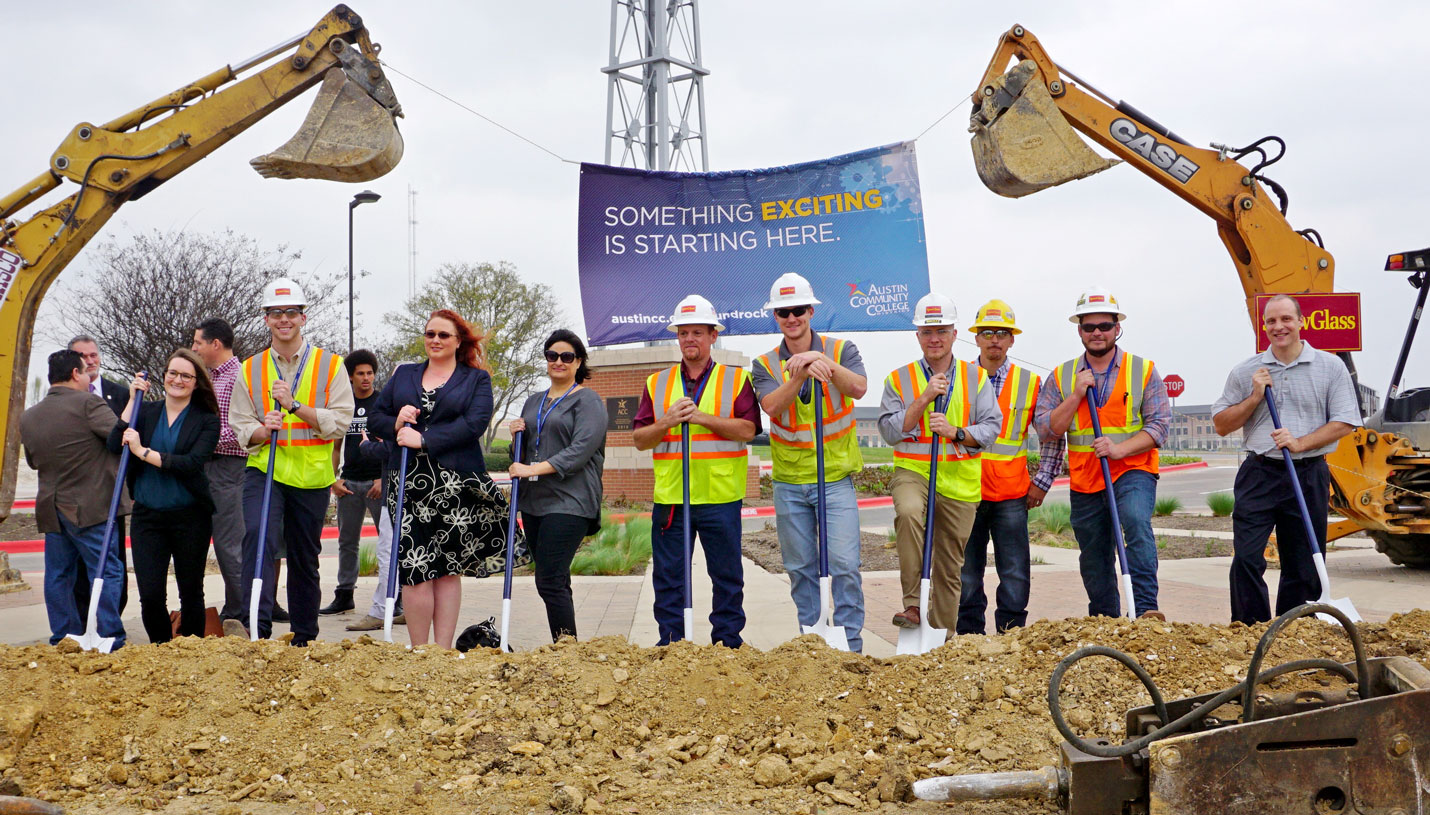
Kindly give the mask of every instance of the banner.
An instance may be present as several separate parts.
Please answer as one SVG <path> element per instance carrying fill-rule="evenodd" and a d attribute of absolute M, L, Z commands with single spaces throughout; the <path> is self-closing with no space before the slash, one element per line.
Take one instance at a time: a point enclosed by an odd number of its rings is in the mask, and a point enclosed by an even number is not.
<path fill-rule="evenodd" d="M 1329 352 L 1361 351 L 1360 293 L 1291 293 L 1299 304 L 1302 314 L 1301 339 L 1308 342 L 1316 349 Z M 1270 346 L 1263 324 L 1266 304 L 1276 294 L 1257 295 L 1256 308 L 1256 353 L 1262 353 Z"/>
<path fill-rule="evenodd" d="M 578 228 L 580 288 L 588 340 L 592 345 L 670 339 L 666 325 L 678 300 L 697 293 L 712 301 L 730 335 L 777 333 L 773 315 L 763 308 L 776 277 L 793 271 L 809 279 L 820 302 L 811 325 L 820 332 L 910 330 L 914 303 L 929 291 L 928 268 L 914 143 L 906 142 L 815 162 L 773 169 L 711 173 L 655 172 L 582 163 Z"/>

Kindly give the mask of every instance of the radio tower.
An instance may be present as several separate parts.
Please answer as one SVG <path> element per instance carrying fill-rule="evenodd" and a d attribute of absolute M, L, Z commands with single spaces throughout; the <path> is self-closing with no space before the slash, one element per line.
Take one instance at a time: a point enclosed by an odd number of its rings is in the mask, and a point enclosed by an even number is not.
<path fill-rule="evenodd" d="M 697 0 L 611 0 L 610 64 L 601 70 L 608 76 L 605 164 L 655 170 L 708 171 L 708 163 L 702 79 L 710 72 L 701 63 Z"/>
<path fill-rule="evenodd" d="M 417 289 L 417 262 L 416 231 L 417 221 L 415 217 L 415 200 L 417 193 L 409 184 L 407 188 L 408 220 L 408 243 L 409 265 L 408 270 L 409 298 L 415 297 Z"/>

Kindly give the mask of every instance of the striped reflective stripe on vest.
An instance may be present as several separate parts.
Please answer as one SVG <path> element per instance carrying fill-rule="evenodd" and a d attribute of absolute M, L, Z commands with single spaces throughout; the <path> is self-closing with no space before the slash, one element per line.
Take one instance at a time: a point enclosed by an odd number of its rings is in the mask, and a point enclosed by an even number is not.
<path fill-rule="evenodd" d="M 1026 437 L 1027 419 L 1035 402 L 1040 381 L 1036 375 L 1017 366 L 1011 366 L 999 397 L 999 405 L 1004 417 L 998 438 L 984 451 L 984 457 L 989 459 L 1004 460 L 1025 456 L 1024 444 Z"/>
<path fill-rule="evenodd" d="M 301 381 L 292 388 L 293 398 L 302 404 L 317 408 L 327 408 L 331 384 L 341 365 L 337 356 L 313 346 L 303 367 Z M 256 411 L 261 416 L 269 411 L 268 405 L 273 404 L 272 386 L 278 377 L 278 371 L 271 347 L 245 361 L 242 366 L 248 390 Z M 330 445 L 333 441 L 319 439 L 314 429 L 294 414 L 285 412 L 282 429 L 276 443 L 280 447 Z M 321 392 L 317 385 L 321 382 L 323 386 Z"/>
<path fill-rule="evenodd" d="M 1141 410 L 1153 366 L 1151 362 L 1124 351 L 1117 380 L 1114 384 L 1106 405 L 1099 409 L 1099 416 L 1104 422 L 1102 427 L 1103 435 L 1115 443 L 1129 439 L 1138 433 L 1143 426 Z M 1095 437 L 1089 418 L 1085 420 L 1081 405 L 1066 433 L 1069 452 L 1091 452 Z M 1080 359 L 1074 359 L 1060 365 L 1055 374 L 1057 385 L 1064 398 L 1071 393 Z M 1121 395 L 1126 397 L 1125 406 L 1119 416 L 1114 402 Z M 1091 410 L 1091 399 L 1083 402 Z M 1107 423 L 1107 419 L 1113 419 L 1114 424 Z"/>
<path fill-rule="evenodd" d="M 698 406 L 703 412 L 722 417 L 733 417 L 735 400 L 739 392 L 741 369 L 716 363 L 710 374 Z M 732 458 L 746 455 L 747 447 L 745 443 L 724 438 L 704 427 L 691 424 L 691 459 Z M 663 417 L 673 404 L 685 395 L 681 381 L 681 364 L 677 365 L 656 374 L 652 397 L 652 405 L 657 419 Z M 681 428 L 677 425 L 670 429 L 653 450 L 654 459 L 682 459 Z"/>
<path fill-rule="evenodd" d="M 813 429 L 813 416 L 812 403 L 805 406 L 797 397 L 780 416 L 771 416 L 770 437 L 772 445 L 779 444 L 805 449 L 813 449 L 815 441 Z M 826 442 L 837 440 L 853 432 L 855 427 L 854 401 L 841 393 L 831 381 L 823 387 L 824 438 Z M 791 379 L 777 348 L 756 359 L 756 364 L 761 364 L 772 378 L 783 383 Z M 829 356 L 837 362 L 841 361 L 845 340 L 834 338 L 832 352 Z M 806 413 L 806 420 L 801 422 L 800 413 Z"/>
<path fill-rule="evenodd" d="M 954 416 L 950 421 L 957 427 L 968 427 L 972 422 L 972 405 L 980 377 L 986 375 L 976 362 L 955 361 L 949 412 Z M 894 458 L 929 463 L 933 434 L 929 427 L 929 417 L 934 410 L 934 403 L 930 403 L 919 420 L 917 438 L 901 440 L 894 445 Z M 906 406 L 915 401 L 926 388 L 928 381 L 921 363 L 916 361 L 891 373 L 895 389 Z M 980 452 L 976 447 L 971 454 L 964 448 L 949 442 L 940 445 L 939 461 L 955 461 L 979 458 Z M 970 378 L 974 384 L 970 388 Z"/>

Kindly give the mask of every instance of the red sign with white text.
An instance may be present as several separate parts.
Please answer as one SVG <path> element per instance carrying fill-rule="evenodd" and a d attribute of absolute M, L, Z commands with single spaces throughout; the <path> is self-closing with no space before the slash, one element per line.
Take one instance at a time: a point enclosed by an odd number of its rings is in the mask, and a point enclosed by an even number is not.
<path fill-rule="evenodd" d="M 1164 383 L 1168 396 L 1172 398 L 1179 397 L 1185 390 L 1186 384 L 1184 379 L 1179 375 L 1172 374 L 1163 378 Z"/>
<path fill-rule="evenodd" d="M 1360 293 L 1319 293 L 1315 294 L 1293 294 L 1300 306 L 1302 314 L 1301 339 L 1308 342 L 1316 349 L 1329 352 L 1360 351 L 1362 346 Z M 1270 346 L 1263 325 L 1263 316 L 1267 300 L 1276 295 L 1264 294 L 1257 297 L 1256 351 L 1261 354 Z"/>

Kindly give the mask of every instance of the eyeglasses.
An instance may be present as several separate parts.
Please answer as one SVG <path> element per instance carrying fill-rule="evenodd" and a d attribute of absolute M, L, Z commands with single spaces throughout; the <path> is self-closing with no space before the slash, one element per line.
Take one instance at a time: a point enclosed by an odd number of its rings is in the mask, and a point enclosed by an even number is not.
<path fill-rule="evenodd" d="M 455 334 L 446 331 L 426 330 L 423 336 L 427 339 L 440 339 L 445 341 L 456 336 Z"/>
<path fill-rule="evenodd" d="M 1110 333 L 1117 326 L 1117 322 L 1110 322 L 1092 323 L 1080 323 L 1079 327 L 1082 333 L 1089 334 L 1096 332 Z"/>
<path fill-rule="evenodd" d="M 1006 329 L 983 329 L 978 332 L 978 336 L 987 339 L 1006 339 L 1012 336 L 1011 331 Z"/>
<path fill-rule="evenodd" d="M 551 350 L 545 350 L 545 356 L 546 360 L 551 363 L 559 361 L 566 364 L 571 364 L 577 359 L 577 355 L 573 352 L 569 351 L 559 353 Z"/>
<path fill-rule="evenodd" d="M 292 318 L 304 313 L 302 308 L 294 307 L 286 308 L 274 308 L 266 309 L 265 313 L 267 317 L 275 319 L 286 316 Z"/>
<path fill-rule="evenodd" d="M 781 319 L 786 319 L 790 317 L 802 317 L 809 310 L 809 306 L 798 306 L 789 308 L 777 308 L 773 311 L 777 317 Z"/>
<path fill-rule="evenodd" d="M 951 333 L 952 329 L 946 325 L 939 327 L 925 327 L 917 330 L 917 335 L 926 338 L 936 336 L 946 337 Z"/>
<path fill-rule="evenodd" d="M 197 377 L 193 374 L 185 373 L 171 369 L 165 371 L 165 377 L 169 379 L 174 379 L 186 383 L 191 383 L 195 381 Z"/>

